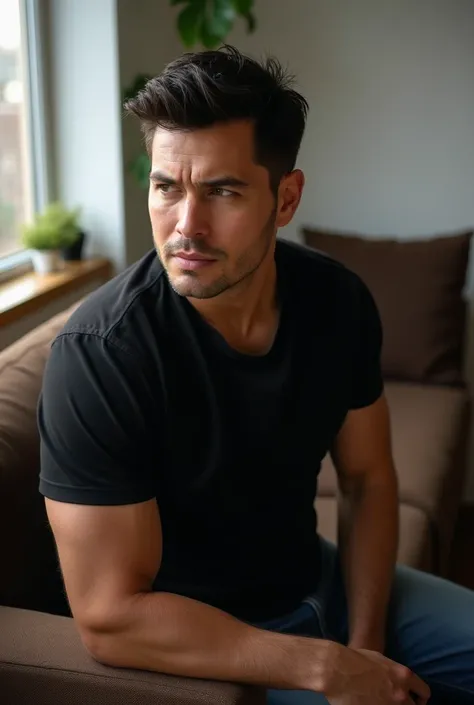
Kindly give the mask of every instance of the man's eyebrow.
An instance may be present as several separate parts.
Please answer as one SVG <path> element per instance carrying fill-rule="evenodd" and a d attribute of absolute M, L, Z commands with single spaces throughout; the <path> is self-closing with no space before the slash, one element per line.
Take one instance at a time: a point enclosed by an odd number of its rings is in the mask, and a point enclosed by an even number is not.
<path fill-rule="evenodd" d="M 224 175 L 224 176 L 202 182 L 202 185 L 206 186 L 217 187 L 221 187 L 221 188 L 229 186 L 240 187 L 246 187 L 250 184 L 236 177 L 228 175 Z"/>
<path fill-rule="evenodd" d="M 250 184 L 236 177 L 228 175 L 225 175 L 198 183 L 198 186 L 202 186 L 218 188 L 232 187 L 246 187 Z M 171 185 L 176 185 L 176 180 L 175 180 L 159 170 L 153 170 L 150 174 L 150 180 Z"/>
<path fill-rule="evenodd" d="M 176 184 L 176 181 L 162 172 L 158 170 L 153 170 L 150 174 L 150 180 L 158 182 L 158 181 L 167 184 L 172 185 Z"/>

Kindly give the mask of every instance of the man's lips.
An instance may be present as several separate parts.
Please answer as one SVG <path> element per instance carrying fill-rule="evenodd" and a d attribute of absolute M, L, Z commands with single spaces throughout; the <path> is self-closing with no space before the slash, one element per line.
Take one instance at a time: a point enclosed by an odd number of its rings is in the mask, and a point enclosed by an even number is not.
<path fill-rule="evenodd" d="M 208 266 L 216 261 L 215 259 L 198 253 L 193 253 L 179 252 L 173 255 L 174 258 L 181 269 L 196 270 Z"/>

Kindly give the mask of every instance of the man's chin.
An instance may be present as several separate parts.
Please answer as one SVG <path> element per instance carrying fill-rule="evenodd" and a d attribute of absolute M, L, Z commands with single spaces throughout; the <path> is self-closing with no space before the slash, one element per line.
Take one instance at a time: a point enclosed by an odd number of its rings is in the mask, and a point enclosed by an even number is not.
<path fill-rule="evenodd" d="M 205 299 L 214 298 L 228 288 L 228 284 L 221 281 L 207 282 L 202 282 L 194 273 L 185 275 L 171 276 L 168 272 L 168 279 L 173 290 L 180 296 L 188 298 Z"/>

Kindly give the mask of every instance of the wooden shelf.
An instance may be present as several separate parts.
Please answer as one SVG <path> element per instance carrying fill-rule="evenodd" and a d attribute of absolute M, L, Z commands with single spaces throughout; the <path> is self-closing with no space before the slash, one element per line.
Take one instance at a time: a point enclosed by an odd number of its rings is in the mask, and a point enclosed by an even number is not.
<path fill-rule="evenodd" d="M 31 272 L 0 285 L 0 327 L 4 327 L 37 310 L 57 298 L 96 279 L 100 281 L 105 281 L 113 275 L 112 263 L 108 259 L 99 258 L 73 262 L 65 262 L 63 270 L 45 275 L 41 275 Z"/>

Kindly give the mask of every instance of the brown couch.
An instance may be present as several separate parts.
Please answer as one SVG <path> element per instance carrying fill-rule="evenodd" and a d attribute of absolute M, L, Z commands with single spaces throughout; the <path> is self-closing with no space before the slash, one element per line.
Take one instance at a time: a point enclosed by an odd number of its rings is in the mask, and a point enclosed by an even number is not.
<path fill-rule="evenodd" d="M 264 705 L 266 695 L 262 689 L 170 677 L 157 674 L 108 668 L 93 661 L 83 649 L 69 614 L 42 498 L 38 493 L 39 443 L 35 413 L 43 370 L 51 341 L 69 315 L 68 310 L 32 332 L 0 354 L 0 550 L 1 554 L 0 611 L 0 684 L 2 701 L 11 705 L 23 705 L 32 700 L 37 705 L 60 705 L 64 704 L 113 705 L 121 703 L 146 705 L 200 703 Z M 387 383 L 386 390 L 391 412 L 394 453 L 399 475 L 401 499 L 401 536 L 399 561 L 441 574 L 445 572 L 464 479 L 464 450 L 468 413 L 468 397 L 463 387 L 397 381 Z M 335 540 L 337 525 L 337 496 L 334 471 L 327 459 L 323 467 L 317 504 L 320 533 Z"/>

